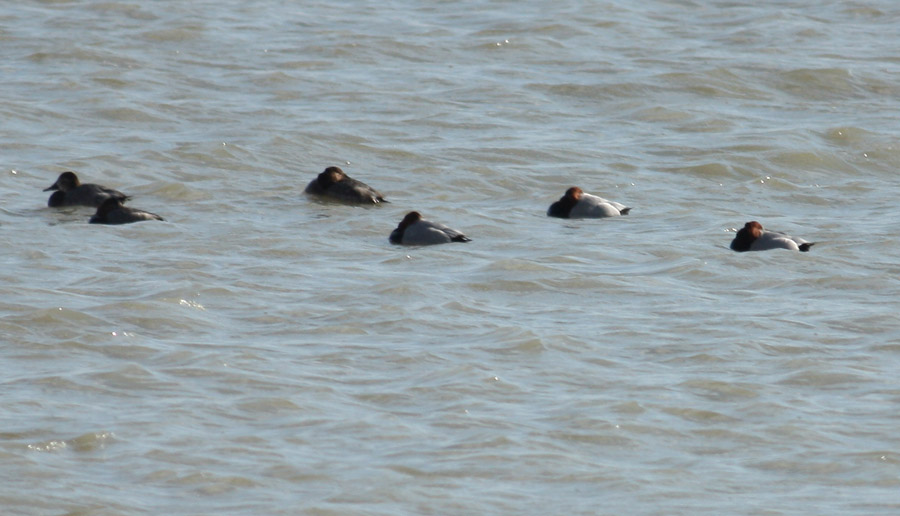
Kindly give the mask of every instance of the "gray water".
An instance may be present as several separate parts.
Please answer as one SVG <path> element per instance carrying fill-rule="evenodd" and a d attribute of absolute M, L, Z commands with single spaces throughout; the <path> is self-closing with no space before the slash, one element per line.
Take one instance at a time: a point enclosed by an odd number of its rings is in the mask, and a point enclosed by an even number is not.
<path fill-rule="evenodd" d="M 0 279 L 0 458 L 0 513 L 18 515 L 767 514 L 897 514 L 900 509 L 900 363 L 897 106 L 900 99 L 900 8 L 890 0 L 846 2 L 623 1 L 311 2 L 101 2 L 66 0 L 11 2 L 0 7 L 0 171 L 0 233 L 5 250 Z M 64 169 L 134 196 L 131 205 L 163 215 L 167 221 L 111 227 L 88 225 L 90 208 L 49 209 L 44 191 Z M 305 184 L 330 164 L 384 192 L 391 204 L 365 208 L 318 201 L 302 195 Z M 391 246 L 386 238 L 407 210 L 465 231 L 473 242 L 424 248 Z M 627 218 L 570 221 L 548 218 L 545 209 L 573 185 L 633 207 Z M 732 253 L 733 230 L 751 219 L 818 243 L 810 252 Z"/>

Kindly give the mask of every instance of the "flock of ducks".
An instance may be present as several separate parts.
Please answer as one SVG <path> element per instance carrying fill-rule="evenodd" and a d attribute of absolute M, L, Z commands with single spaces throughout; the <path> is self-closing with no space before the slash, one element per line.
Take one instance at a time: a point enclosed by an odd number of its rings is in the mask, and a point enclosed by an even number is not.
<path fill-rule="evenodd" d="M 88 222 L 96 224 L 122 224 L 152 220 L 165 220 L 158 215 L 123 205 L 130 197 L 114 189 L 91 183 L 81 183 L 74 172 L 66 171 L 61 174 L 55 183 L 43 191 L 54 191 L 47 202 L 49 207 L 76 206 L 88 206 L 98 208 Z M 305 190 L 307 194 L 333 199 L 352 204 L 374 204 L 388 202 L 381 193 L 364 183 L 348 176 L 338 167 L 332 166 L 327 168 L 308 184 Z M 601 218 L 627 215 L 631 208 L 617 202 L 583 192 L 581 188 L 575 186 L 568 189 L 560 199 L 549 207 L 547 216 L 561 218 Z M 423 219 L 419 212 L 413 211 L 406 214 L 397 227 L 390 233 L 389 240 L 392 244 L 414 245 L 426 245 L 472 241 L 464 233 L 441 224 Z M 749 221 L 738 231 L 729 248 L 737 252 L 756 251 L 779 249 L 807 252 L 814 243 L 779 232 L 765 230 L 758 221 Z"/>

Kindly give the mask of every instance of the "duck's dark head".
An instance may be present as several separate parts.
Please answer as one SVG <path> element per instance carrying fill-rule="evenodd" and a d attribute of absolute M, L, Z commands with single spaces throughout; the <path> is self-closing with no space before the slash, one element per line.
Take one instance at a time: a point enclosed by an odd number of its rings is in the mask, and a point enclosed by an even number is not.
<path fill-rule="evenodd" d="M 96 216 L 104 217 L 111 212 L 123 206 L 121 200 L 111 197 L 106 199 L 105 199 L 97 209 Z"/>
<path fill-rule="evenodd" d="M 398 226 L 398 228 L 403 229 L 417 222 L 422 219 L 421 214 L 416 211 L 412 211 L 407 214 L 403 219 Z"/>
<path fill-rule="evenodd" d="M 76 173 L 69 171 L 67 171 L 62 173 L 54 184 L 44 190 L 44 191 L 59 190 L 65 192 L 76 188 L 81 185 Z"/>
<path fill-rule="evenodd" d="M 756 221 L 751 221 L 746 223 L 742 229 L 738 230 L 736 235 L 730 246 L 732 250 L 739 252 L 749 251 L 754 241 L 762 235 L 763 229 L 762 225 Z"/>
<path fill-rule="evenodd" d="M 552 217 L 567 218 L 569 217 L 569 213 L 582 197 L 583 193 L 582 189 L 576 186 L 573 186 L 568 189 L 560 200 L 552 204 L 548 210 L 548 215 Z"/>
<path fill-rule="evenodd" d="M 347 175 L 338 167 L 332 166 L 327 168 L 317 176 L 317 181 L 321 187 L 326 188 L 335 183 L 342 181 Z"/>
<path fill-rule="evenodd" d="M 583 195 L 583 191 L 580 187 L 574 186 L 569 188 L 566 192 L 564 197 L 576 201 L 580 200 Z"/>

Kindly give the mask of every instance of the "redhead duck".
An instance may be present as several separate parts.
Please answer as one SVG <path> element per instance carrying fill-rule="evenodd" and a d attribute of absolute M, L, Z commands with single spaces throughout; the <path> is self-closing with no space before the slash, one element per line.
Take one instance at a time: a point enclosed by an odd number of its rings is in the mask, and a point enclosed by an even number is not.
<path fill-rule="evenodd" d="M 428 245 L 455 242 L 467 242 L 471 240 L 460 232 L 441 224 L 422 219 L 420 213 L 414 211 L 408 213 L 390 235 L 389 239 L 392 244 L 419 245 Z"/>
<path fill-rule="evenodd" d="M 376 204 L 382 202 L 387 202 L 379 192 L 362 182 L 349 177 L 339 167 L 333 166 L 327 168 L 308 184 L 305 193 L 328 197 L 346 202 L 358 204 Z"/>
<path fill-rule="evenodd" d="M 117 199 L 124 202 L 130 198 L 119 191 L 92 183 L 82 184 L 74 172 L 67 171 L 62 173 L 54 184 L 43 190 L 48 191 L 55 190 L 48 200 L 48 206 L 53 207 L 80 205 L 94 207 L 98 207 L 107 199 Z"/>
<path fill-rule="evenodd" d="M 582 189 L 576 186 L 568 189 L 560 200 L 552 204 L 547 212 L 547 216 L 562 218 L 601 218 L 628 214 L 631 208 L 627 207 L 622 204 L 589 194 L 584 193 Z"/>
<path fill-rule="evenodd" d="M 123 224 L 149 220 L 156 220 L 163 221 L 164 219 L 158 215 L 137 209 L 124 206 L 120 200 L 113 198 L 108 198 L 99 206 L 95 214 L 88 222 L 92 224 Z"/>
<path fill-rule="evenodd" d="M 807 252 L 814 244 L 803 239 L 790 236 L 786 234 L 778 232 L 764 230 L 762 225 L 756 221 L 750 221 L 745 224 L 743 228 L 738 231 L 730 246 L 731 249 L 738 252 L 755 251 L 760 251 L 774 249 L 787 249 L 796 251 Z"/>

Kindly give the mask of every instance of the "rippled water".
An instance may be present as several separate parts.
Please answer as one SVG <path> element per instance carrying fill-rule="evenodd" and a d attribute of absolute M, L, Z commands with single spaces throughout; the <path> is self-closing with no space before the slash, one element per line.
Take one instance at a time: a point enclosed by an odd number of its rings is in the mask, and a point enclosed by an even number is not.
<path fill-rule="evenodd" d="M 896 5 L 887 1 L 759 4 L 747 2 L 495 2 L 269 3 L 24 1 L 0 7 L 0 155 L 4 157 L 0 230 L 6 251 L 0 291 L 3 379 L 0 397 L 3 514 L 91 515 L 124 514 L 895 514 L 900 508 L 898 257 L 897 109 L 900 87 Z M 164 215 L 168 222 L 111 227 L 90 226 L 90 208 L 48 209 L 43 189 L 68 170 L 133 195 L 131 205 Z M 392 203 L 365 209 L 317 201 L 301 194 L 305 183 L 330 164 L 384 192 Z M 545 217 L 545 209 L 572 184 L 634 207 L 629 216 L 613 220 L 567 221 Z M 473 242 L 425 248 L 392 247 L 386 237 L 410 209 L 466 232 Z M 731 253 L 732 230 L 750 219 L 819 243 L 809 252 Z"/>

